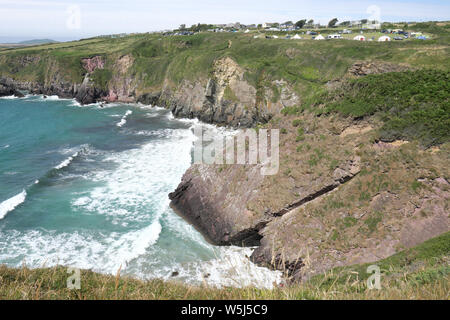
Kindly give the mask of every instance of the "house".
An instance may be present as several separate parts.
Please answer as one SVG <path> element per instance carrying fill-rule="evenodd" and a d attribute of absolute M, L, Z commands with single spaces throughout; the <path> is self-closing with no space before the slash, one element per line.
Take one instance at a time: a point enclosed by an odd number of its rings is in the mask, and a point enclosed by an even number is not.
<path fill-rule="evenodd" d="M 360 41 L 365 41 L 366 39 L 365 37 L 361 35 L 357 35 L 357 36 L 353 38 L 353 40 Z"/>
<path fill-rule="evenodd" d="M 363 29 L 380 29 L 381 27 L 381 23 L 377 21 L 372 21 L 367 23 L 362 26 Z"/>
<path fill-rule="evenodd" d="M 378 39 L 378 43 L 379 42 L 391 41 L 391 38 L 388 36 L 382 36 Z"/>
<path fill-rule="evenodd" d="M 280 24 L 280 28 L 288 28 L 293 27 L 293 23 L 290 22 L 286 23 Z"/>
<path fill-rule="evenodd" d="M 319 34 L 318 36 L 313 39 L 315 40 L 325 40 L 325 38 L 321 35 Z"/>
<path fill-rule="evenodd" d="M 263 23 L 262 26 L 262 28 L 267 29 L 265 28 L 269 28 L 275 25 L 278 25 L 275 23 Z"/>
<path fill-rule="evenodd" d="M 361 27 L 362 25 L 362 24 L 361 20 L 354 20 L 356 21 L 351 21 L 349 27 Z"/>

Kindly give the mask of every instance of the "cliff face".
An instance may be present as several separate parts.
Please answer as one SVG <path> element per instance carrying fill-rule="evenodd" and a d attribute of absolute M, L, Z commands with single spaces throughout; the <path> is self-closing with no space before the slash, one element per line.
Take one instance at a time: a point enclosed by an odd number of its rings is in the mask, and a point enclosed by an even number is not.
<path fill-rule="evenodd" d="M 81 59 L 80 63 L 84 71 L 80 82 L 70 82 L 64 77 L 63 68 L 54 61 L 46 63 L 46 72 L 43 81 L 20 81 L 9 78 L 2 81 L 8 84 L 8 90 L 27 90 L 35 94 L 56 95 L 66 98 L 74 98 L 82 104 L 88 104 L 100 101 L 109 102 L 137 102 L 168 107 L 176 117 L 198 118 L 204 122 L 237 127 L 250 127 L 259 122 L 266 122 L 279 112 L 283 107 L 296 105 L 300 102 L 300 98 L 286 82 L 278 80 L 272 82 L 270 86 L 275 86 L 280 92 L 279 96 L 274 96 L 273 91 L 270 87 L 262 87 L 257 89 L 246 81 L 244 69 L 237 64 L 233 59 L 227 57 L 214 61 L 212 67 L 213 71 L 210 78 L 200 78 L 194 81 L 184 80 L 177 84 L 167 80 L 161 88 L 148 93 L 149 89 L 145 88 L 133 71 L 134 58 L 131 54 L 109 57 L 107 62 L 105 57 L 99 56 Z M 38 64 L 39 60 L 29 58 L 30 63 Z M 107 67 L 114 72 L 109 73 L 105 71 Z M 21 66 L 27 68 L 27 63 Z"/>
<path fill-rule="evenodd" d="M 450 230 L 448 222 L 448 203 L 450 195 L 449 172 L 444 164 L 447 158 L 449 145 L 441 150 L 420 150 L 414 142 L 374 143 L 373 137 L 377 123 L 354 122 L 347 119 L 318 118 L 305 114 L 300 117 L 305 131 L 304 139 L 295 144 L 295 128 L 292 123 L 299 117 L 286 116 L 269 122 L 268 126 L 287 128 L 287 133 L 280 136 L 280 172 L 273 176 L 262 176 L 258 165 L 193 165 L 185 174 L 179 186 L 170 196 L 172 207 L 190 222 L 212 242 L 219 245 L 257 246 L 250 260 L 260 265 L 284 271 L 294 281 L 306 279 L 315 274 L 340 266 L 377 261 Z"/>
<path fill-rule="evenodd" d="M 259 122 L 267 122 L 285 106 L 292 106 L 299 103 L 300 99 L 293 89 L 288 86 L 286 82 L 281 82 L 274 84 L 281 88 L 282 93 L 278 99 L 273 98 L 270 88 L 260 88 L 259 91 L 245 80 L 244 71 L 236 62 L 228 57 L 214 61 L 212 74 L 210 78 L 193 81 L 184 80 L 177 86 L 167 84 L 163 87 L 162 92 L 144 95 L 138 98 L 138 101 L 151 104 L 157 104 L 168 107 L 176 117 L 197 118 L 208 123 L 213 123 L 235 127 L 250 127 Z"/>
<path fill-rule="evenodd" d="M 404 53 L 397 55 L 392 46 L 380 48 L 381 54 L 370 43 L 358 50 L 348 51 L 351 42 L 334 45 L 330 42 L 270 42 L 236 38 L 232 44 L 224 39 L 233 35 L 205 35 L 197 38 L 137 39 L 133 48 L 118 49 L 104 54 L 90 55 L 86 52 L 104 52 L 97 48 L 83 51 L 83 45 L 69 54 L 65 51 L 53 56 L 44 54 L 0 55 L 0 95 L 18 94 L 19 88 L 36 93 L 77 99 L 82 104 L 97 102 L 136 102 L 167 107 L 176 117 L 198 118 L 205 122 L 236 127 L 252 127 L 263 122 L 266 129 L 280 129 L 280 172 L 273 176 L 261 176 L 259 165 L 193 165 L 185 174 L 179 186 L 170 196 L 172 207 L 190 222 L 212 242 L 219 245 L 258 246 L 251 258 L 255 263 L 284 271 L 296 281 L 336 266 L 376 261 L 449 230 L 448 217 L 448 201 L 450 194 L 448 161 L 450 149 L 447 142 L 439 148 L 423 150 L 413 141 L 380 142 L 375 134 L 381 127 L 380 119 L 371 116 L 352 118 L 300 109 L 309 92 L 338 90 L 349 79 L 374 74 L 402 71 L 411 67 L 392 63 L 355 61 L 355 55 L 365 60 L 366 56 L 405 57 Z M 421 54 L 408 56 L 422 64 Z"/>

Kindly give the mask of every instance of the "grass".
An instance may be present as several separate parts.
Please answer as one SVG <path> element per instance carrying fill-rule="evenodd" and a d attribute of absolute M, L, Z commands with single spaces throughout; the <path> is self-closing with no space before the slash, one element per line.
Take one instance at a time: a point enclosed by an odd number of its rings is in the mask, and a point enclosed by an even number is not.
<path fill-rule="evenodd" d="M 271 91 L 272 100 L 279 100 L 280 90 L 271 82 L 283 79 L 306 101 L 324 89 L 324 84 L 333 79 L 341 78 L 356 60 L 380 60 L 392 62 L 403 62 L 422 67 L 449 69 L 450 59 L 445 27 L 435 26 L 429 30 L 438 34 L 430 41 L 410 41 L 388 44 L 351 41 L 318 41 L 304 40 L 298 41 L 278 39 L 254 39 L 253 34 L 233 33 L 201 33 L 191 36 L 164 36 L 160 34 L 139 34 L 116 38 L 93 38 L 70 42 L 0 50 L 0 76 L 32 81 L 50 82 L 55 73 L 63 75 L 66 81 L 81 82 L 85 71 L 79 61 L 83 58 L 98 55 L 105 57 L 107 70 L 93 79 L 99 87 L 104 87 L 110 78 L 109 73 L 115 76 L 114 62 L 123 55 L 133 56 L 133 65 L 125 76 L 136 80 L 138 94 L 161 90 L 165 83 L 177 87 L 183 80 L 204 81 L 211 76 L 213 61 L 226 56 L 231 57 L 244 69 L 246 80 L 258 90 L 261 102 L 267 94 L 263 91 Z M 31 56 L 39 56 L 42 60 L 38 63 L 24 66 L 21 60 Z M 286 112 L 302 112 L 301 107 L 295 107 Z M 233 100 L 233 94 L 229 91 L 229 99 Z M 324 30 L 324 32 L 335 32 L 336 30 Z"/>
<path fill-rule="evenodd" d="M 336 268 L 324 274 L 315 276 L 307 282 L 270 289 L 244 288 L 225 288 L 219 289 L 206 286 L 197 287 L 171 281 L 154 280 L 144 281 L 116 275 L 105 275 L 85 270 L 81 270 L 81 288 L 72 290 L 67 288 L 67 279 L 70 275 L 65 267 L 60 266 L 51 268 L 31 269 L 24 267 L 15 269 L 0 265 L 0 299 L 71 299 L 80 300 L 103 299 L 195 299 L 209 300 L 256 299 L 268 300 L 273 299 L 448 299 L 450 292 L 448 277 L 450 272 L 448 264 L 448 255 L 450 251 L 450 232 L 430 240 L 414 248 L 406 250 L 376 263 L 381 268 L 381 290 L 367 289 L 366 281 L 370 274 L 366 272 L 369 264 L 359 265 L 343 268 Z"/>

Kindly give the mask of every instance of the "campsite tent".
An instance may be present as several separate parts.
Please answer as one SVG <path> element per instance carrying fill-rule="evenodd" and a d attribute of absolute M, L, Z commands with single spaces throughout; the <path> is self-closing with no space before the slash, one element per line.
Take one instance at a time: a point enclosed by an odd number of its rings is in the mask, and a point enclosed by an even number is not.
<path fill-rule="evenodd" d="M 297 34 L 290 39 L 303 39 Z"/>
<path fill-rule="evenodd" d="M 321 35 L 319 34 L 318 36 L 313 39 L 315 40 L 325 40 L 325 38 Z"/>
<path fill-rule="evenodd" d="M 423 40 L 427 40 L 427 38 L 426 37 L 422 35 L 423 36 L 417 36 L 416 39 Z"/>
<path fill-rule="evenodd" d="M 391 38 L 387 36 L 381 36 L 378 40 L 378 42 L 391 41 Z"/>
<path fill-rule="evenodd" d="M 361 35 L 358 35 L 354 37 L 353 40 L 360 41 L 365 41 L 366 39 L 365 37 Z"/>
<path fill-rule="evenodd" d="M 245 33 L 249 33 L 250 31 L 251 30 L 247 29 L 246 28 Z"/>

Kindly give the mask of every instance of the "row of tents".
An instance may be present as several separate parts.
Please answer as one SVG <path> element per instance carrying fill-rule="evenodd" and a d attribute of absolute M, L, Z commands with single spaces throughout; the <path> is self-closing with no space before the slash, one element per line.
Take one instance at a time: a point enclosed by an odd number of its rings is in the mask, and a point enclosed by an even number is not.
<path fill-rule="evenodd" d="M 323 35 L 320 34 L 311 38 L 314 40 L 337 39 L 343 39 L 341 35 L 328 35 L 326 39 Z M 388 36 L 384 35 L 384 36 L 379 37 L 377 41 L 380 42 L 385 42 L 393 40 Z M 353 38 L 353 40 L 358 41 L 365 41 L 367 40 L 365 36 L 361 35 L 358 35 Z M 293 36 L 286 36 L 285 39 L 303 39 L 297 34 Z M 266 36 L 266 38 L 271 38 L 278 39 L 279 37 L 275 35 L 271 36 Z M 419 36 L 415 38 L 418 39 L 424 40 L 427 38 L 424 36 Z M 374 41 L 375 37 L 372 37 L 372 38 L 367 41 Z M 259 38 L 259 36 L 255 34 L 254 38 Z"/>

